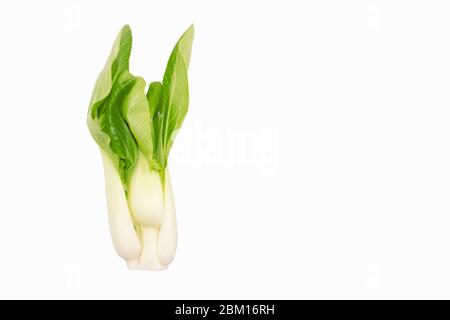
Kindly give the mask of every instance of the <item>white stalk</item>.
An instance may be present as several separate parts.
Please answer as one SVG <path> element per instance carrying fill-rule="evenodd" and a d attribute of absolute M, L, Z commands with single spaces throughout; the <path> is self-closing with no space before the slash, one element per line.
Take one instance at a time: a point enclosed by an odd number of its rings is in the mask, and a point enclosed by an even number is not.
<path fill-rule="evenodd" d="M 142 239 L 141 237 L 142 245 L 142 249 L 140 257 L 140 269 L 145 270 L 151 270 L 155 271 L 167 269 L 168 265 L 162 264 L 158 256 L 158 240 L 160 228 L 142 227 Z"/>
<path fill-rule="evenodd" d="M 130 208 L 136 221 L 142 226 L 157 228 L 161 225 L 164 212 L 164 195 L 159 172 L 150 170 L 148 163 L 144 155 L 140 151 L 137 163 L 131 178 L 128 197 Z"/>
<path fill-rule="evenodd" d="M 142 247 L 139 259 L 139 268 L 146 270 L 161 270 L 166 269 L 173 259 L 176 250 L 177 234 L 175 212 L 170 177 L 166 168 L 164 190 L 160 173 L 156 171 L 150 170 L 148 163 L 144 155 L 139 153 L 138 162 L 130 182 L 129 194 L 128 195 L 129 206 L 133 214 L 133 217 L 140 228 L 140 239 Z M 135 268 L 135 263 L 134 265 L 128 268 Z"/>
<path fill-rule="evenodd" d="M 165 191 L 164 214 L 160 229 L 159 236 L 159 245 L 158 249 L 159 259 L 161 263 L 165 265 L 169 265 L 172 261 L 175 255 L 176 250 L 177 246 L 177 232 L 176 213 L 170 175 L 168 167 L 167 166 L 165 173 Z"/>
<path fill-rule="evenodd" d="M 122 182 L 113 163 L 107 154 L 101 151 L 103 159 L 105 179 L 107 204 L 109 222 L 111 235 L 114 247 L 119 256 L 126 260 L 133 260 L 140 256 L 141 246 L 139 239 L 134 228 L 132 218 L 129 209 Z"/>

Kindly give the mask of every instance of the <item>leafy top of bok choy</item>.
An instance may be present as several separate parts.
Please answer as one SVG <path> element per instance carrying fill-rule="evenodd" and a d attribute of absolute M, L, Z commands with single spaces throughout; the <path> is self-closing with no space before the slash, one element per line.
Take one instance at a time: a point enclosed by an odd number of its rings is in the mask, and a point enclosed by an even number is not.
<path fill-rule="evenodd" d="M 125 25 L 117 36 L 108 59 L 96 82 L 89 105 L 87 121 L 91 134 L 99 146 L 103 154 L 109 157 L 120 176 L 125 191 L 128 190 L 132 174 L 138 163 L 138 158 L 143 156 L 150 170 L 163 173 L 167 165 L 168 156 L 177 132 L 180 128 L 188 110 L 189 94 L 187 73 L 190 60 L 194 31 L 193 24 L 188 28 L 175 45 L 168 61 L 162 82 L 152 82 L 145 93 L 146 83 L 143 78 L 134 75 L 129 72 L 129 61 L 132 44 L 132 34 L 129 26 Z"/>

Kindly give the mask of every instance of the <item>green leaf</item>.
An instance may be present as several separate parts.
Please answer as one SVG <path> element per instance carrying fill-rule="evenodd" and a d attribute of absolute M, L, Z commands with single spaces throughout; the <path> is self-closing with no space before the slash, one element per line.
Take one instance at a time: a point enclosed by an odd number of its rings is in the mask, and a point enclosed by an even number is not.
<path fill-rule="evenodd" d="M 189 67 L 191 57 L 192 45 L 194 37 L 195 29 L 193 23 L 184 33 L 180 38 L 176 45 L 178 49 L 179 54 L 183 57 L 185 64 L 187 70 Z"/>
<path fill-rule="evenodd" d="M 147 158 L 148 163 L 150 163 L 153 155 L 153 142 L 152 121 L 148 103 L 145 94 L 145 90 L 146 82 L 140 77 L 135 77 L 128 73 L 129 76 L 135 80 L 135 84 L 128 93 L 127 99 L 123 104 L 123 113 L 128 124 L 138 144 L 139 148 Z"/>
<path fill-rule="evenodd" d="M 147 99 L 152 120 L 153 130 L 153 156 L 151 165 L 152 169 L 158 171 L 162 170 L 165 166 L 165 162 L 164 145 L 162 138 L 163 121 L 162 106 L 162 84 L 159 82 L 152 82 L 149 87 L 147 94 Z"/>
<path fill-rule="evenodd" d="M 148 91 L 146 96 L 147 98 L 148 103 L 150 112 L 150 117 L 151 115 L 152 119 L 156 112 L 160 110 L 161 106 L 161 96 L 162 86 L 161 82 L 153 82 L 151 83 L 150 83 Z"/>
<path fill-rule="evenodd" d="M 188 80 L 187 71 L 187 66 L 190 61 L 191 50 L 194 33 L 193 24 L 181 37 L 175 46 L 171 54 L 167 65 L 162 84 L 161 97 L 162 131 L 160 138 L 162 142 L 164 153 L 164 166 L 166 165 L 168 156 L 175 137 L 178 130 L 181 126 L 188 110 L 189 98 Z"/>
<path fill-rule="evenodd" d="M 131 52 L 132 36 L 130 27 L 126 24 L 120 31 L 114 43 L 108 59 L 103 69 L 98 77 L 92 94 L 89 106 L 89 111 L 93 112 L 92 108 L 95 103 L 105 98 L 111 89 L 112 83 L 117 74 L 124 70 L 128 70 L 128 62 Z M 113 63 L 115 66 L 113 69 Z"/>
<path fill-rule="evenodd" d="M 93 137 L 103 151 L 110 157 L 120 176 L 126 190 L 130 177 L 138 156 L 138 148 L 140 148 L 150 163 L 153 151 L 150 111 L 145 94 L 145 82 L 141 77 L 136 77 L 129 73 L 129 59 L 131 51 L 132 37 L 130 28 L 126 25 L 121 30 L 115 41 L 110 55 L 104 67 L 97 80 L 90 102 L 87 123 Z"/>
<path fill-rule="evenodd" d="M 120 81 L 116 81 L 112 87 L 111 91 L 106 98 L 99 103 L 98 110 L 100 110 L 99 123 L 101 131 L 107 134 L 110 139 L 109 146 L 109 151 L 119 158 L 119 173 L 123 182 L 126 185 L 130 178 L 132 169 L 137 158 L 138 152 L 137 144 L 129 127 L 123 116 L 122 107 L 129 98 L 129 94 L 136 85 L 137 79 L 132 77 L 123 79 L 119 77 Z"/>

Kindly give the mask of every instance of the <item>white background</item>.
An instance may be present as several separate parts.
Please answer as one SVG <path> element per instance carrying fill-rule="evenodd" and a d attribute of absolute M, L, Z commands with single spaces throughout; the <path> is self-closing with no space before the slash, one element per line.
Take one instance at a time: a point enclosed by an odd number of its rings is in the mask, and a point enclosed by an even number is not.
<path fill-rule="evenodd" d="M 447 1 L 17 1 L 1 1 L 0 8 L 1 167 L 0 192 L 0 298 L 450 298 L 450 93 L 450 8 Z M 169 53 L 180 35 L 193 21 L 196 31 L 190 71 L 191 107 L 170 158 L 179 226 L 179 245 L 177 255 L 169 270 L 162 272 L 131 272 L 113 250 L 108 228 L 101 157 L 85 123 L 90 93 L 121 25 L 129 23 L 134 33 L 131 71 L 150 81 L 161 80 Z"/>

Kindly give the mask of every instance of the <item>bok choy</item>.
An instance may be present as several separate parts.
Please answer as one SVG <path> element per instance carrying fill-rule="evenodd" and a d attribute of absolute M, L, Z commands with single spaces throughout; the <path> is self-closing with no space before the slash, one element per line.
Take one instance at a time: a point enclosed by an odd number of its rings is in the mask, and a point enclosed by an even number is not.
<path fill-rule="evenodd" d="M 127 24 L 121 30 L 115 41 L 108 59 L 96 82 L 89 105 L 87 124 L 92 136 L 100 148 L 104 169 L 108 215 L 111 234 L 115 250 L 127 263 L 128 269 L 165 270 L 174 258 L 177 244 L 177 230 L 174 201 L 168 165 L 168 157 L 175 137 L 182 124 L 188 110 L 189 94 L 187 73 L 190 60 L 194 29 L 192 24 L 177 42 L 169 58 L 162 81 L 150 83 L 146 93 L 146 83 L 143 78 L 131 74 L 129 70 L 129 61 L 132 44 L 132 34 L 130 28 Z"/>

